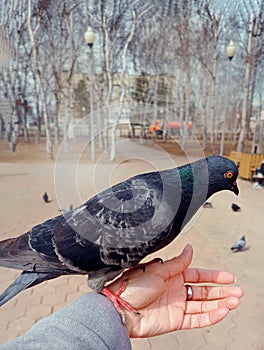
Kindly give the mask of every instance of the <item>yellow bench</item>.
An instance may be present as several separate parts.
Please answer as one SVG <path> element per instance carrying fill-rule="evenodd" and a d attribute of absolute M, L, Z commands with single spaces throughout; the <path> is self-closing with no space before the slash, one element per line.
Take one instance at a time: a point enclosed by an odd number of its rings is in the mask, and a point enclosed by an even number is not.
<path fill-rule="evenodd" d="M 252 180 L 252 177 L 257 168 L 263 160 L 264 156 L 263 154 L 249 154 L 243 153 L 240 161 L 239 174 L 240 177 L 248 180 Z"/>
<path fill-rule="evenodd" d="M 239 176 L 242 178 L 253 181 L 252 180 L 252 178 L 257 168 L 263 160 L 264 159 L 264 155 L 262 154 L 251 154 L 240 152 L 235 151 L 231 151 L 229 155 L 227 158 L 235 162 L 236 164 L 239 168 Z"/>
<path fill-rule="evenodd" d="M 227 155 L 227 158 L 231 160 L 239 167 L 240 165 L 242 154 L 242 152 L 232 151 L 231 151 L 228 157 Z"/>

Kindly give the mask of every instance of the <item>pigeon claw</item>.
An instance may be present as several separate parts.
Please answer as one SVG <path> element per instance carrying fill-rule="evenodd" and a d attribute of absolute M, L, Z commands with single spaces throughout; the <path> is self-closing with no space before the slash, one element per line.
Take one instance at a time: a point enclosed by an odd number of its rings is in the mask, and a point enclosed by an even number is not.
<path fill-rule="evenodd" d="M 125 290 L 127 286 L 128 279 L 125 279 L 117 291 L 115 292 L 110 291 L 109 289 L 105 287 L 100 293 L 106 297 L 113 303 L 121 318 L 123 324 L 126 324 L 126 315 L 123 310 L 122 307 L 127 310 L 136 315 L 140 315 L 140 313 L 133 307 L 127 302 L 123 299 L 122 300 L 121 295 Z"/>
<path fill-rule="evenodd" d="M 140 263 L 133 267 L 131 267 L 126 271 L 133 271 L 141 269 L 144 273 L 145 272 L 148 265 L 155 263 L 163 263 L 163 259 L 159 257 L 155 258 L 145 263 Z"/>

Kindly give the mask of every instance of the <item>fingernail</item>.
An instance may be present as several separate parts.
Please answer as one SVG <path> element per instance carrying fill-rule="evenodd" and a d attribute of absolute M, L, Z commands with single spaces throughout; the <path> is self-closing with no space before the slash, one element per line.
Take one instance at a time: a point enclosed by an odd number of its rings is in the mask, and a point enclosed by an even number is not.
<path fill-rule="evenodd" d="M 184 249 L 183 252 L 186 253 L 190 251 L 191 249 L 192 251 L 192 246 L 189 244 L 187 244 Z"/>

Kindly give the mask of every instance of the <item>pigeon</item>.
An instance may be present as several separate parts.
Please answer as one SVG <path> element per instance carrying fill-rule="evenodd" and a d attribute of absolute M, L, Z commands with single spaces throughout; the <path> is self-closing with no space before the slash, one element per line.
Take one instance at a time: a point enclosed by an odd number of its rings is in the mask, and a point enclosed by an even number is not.
<path fill-rule="evenodd" d="M 43 196 L 43 199 L 45 203 L 49 203 L 49 198 L 47 192 L 45 192 Z"/>
<path fill-rule="evenodd" d="M 76 274 L 89 275 L 88 284 L 94 291 L 102 293 L 105 289 L 105 284 L 123 273 L 127 269 L 137 266 L 142 259 L 148 255 L 159 250 L 172 242 L 207 199 L 217 192 L 228 189 L 238 195 L 239 191 L 236 182 L 238 170 L 234 162 L 221 156 L 210 156 L 176 168 L 136 175 L 97 194 L 86 202 L 73 210 L 37 225 L 27 232 L 18 237 L 5 240 L 0 242 L 0 266 L 22 270 L 21 274 L 17 278 L 0 296 L 0 306 L 23 290 L 47 280 L 53 279 L 62 275 L 72 275 Z"/>
<path fill-rule="evenodd" d="M 206 201 L 203 205 L 204 208 L 213 208 L 212 203 L 208 201 Z"/>
<path fill-rule="evenodd" d="M 246 239 L 244 234 L 230 249 L 233 251 L 240 251 L 244 249 L 242 248 L 244 248 L 246 244 Z"/>
<path fill-rule="evenodd" d="M 237 204 L 233 203 L 232 203 L 231 207 L 233 211 L 235 211 L 236 212 L 241 210 L 241 206 L 240 208 Z"/>
<path fill-rule="evenodd" d="M 58 210 L 64 214 L 68 214 L 67 213 L 73 210 L 73 206 L 71 203 L 69 206 L 64 209 L 60 209 Z"/>

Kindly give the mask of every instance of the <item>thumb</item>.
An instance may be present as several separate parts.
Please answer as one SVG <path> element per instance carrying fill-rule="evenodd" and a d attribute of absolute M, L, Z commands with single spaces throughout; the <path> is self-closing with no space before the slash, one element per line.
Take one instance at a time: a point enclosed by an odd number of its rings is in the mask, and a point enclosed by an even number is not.
<path fill-rule="evenodd" d="M 192 246 L 188 244 L 185 247 L 180 255 L 164 262 L 161 264 L 154 264 L 149 266 L 147 270 L 156 273 L 154 274 L 159 274 L 162 278 L 167 279 L 172 277 L 176 275 L 177 274 L 181 273 L 187 269 L 191 263 L 193 255 L 193 250 Z"/>
<path fill-rule="evenodd" d="M 187 244 L 180 255 L 166 262 L 167 264 L 168 262 L 169 272 L 169 276 L 167 277 L 171 277 L 186 270 L 190 265 L 192 261 L 193 253 L 193 249 L 191 245 L 189 244 Z"/>

